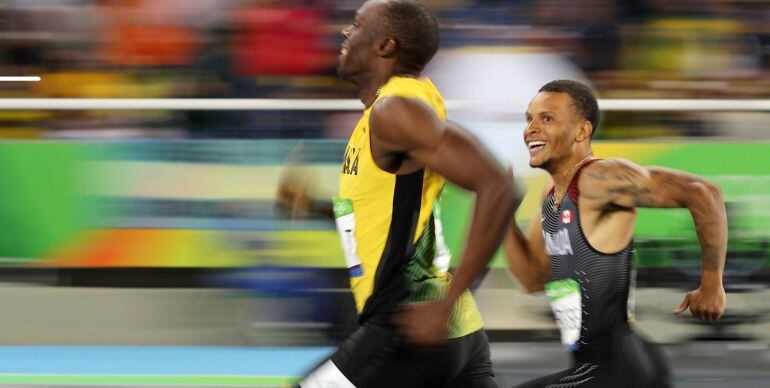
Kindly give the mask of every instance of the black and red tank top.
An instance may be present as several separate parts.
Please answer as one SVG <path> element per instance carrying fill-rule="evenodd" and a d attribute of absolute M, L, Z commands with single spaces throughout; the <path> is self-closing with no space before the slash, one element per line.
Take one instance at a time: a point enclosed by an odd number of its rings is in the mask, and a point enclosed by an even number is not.
<path fill-rule="evenodd" d="M 602 253 L 595 249 L 587 240 L 581 227 L 578 205 L 579 194 L 577 184 L 581 172 L 591 161 L 580 167 L 570 184 L 567 194 L 558 208 L 554 209 L 555 197 L 553 188 L 544 202 L 542 209 L 542 227 L 544 239 L 551 266 L 551 284 L 569 284 L 579 291 L 579 306 L 577 304 L 578 296 L 574 295 L 574 301 L 572 314 L 573 322 L 563 322 L 570 319 L 569 314 L 565 315 L 559 314 L 555 306 L 554 311 L 562 333 L 563 341 L 570 349 L 577 350 L 585 347 L 600 338 L 627 331 L 629 316 L 629 295 L 632 281 L 633 241 L 616 253 Z M 565 340 L 563 323 L 567 326 L 574 325 L 572 340 Z M 567 289 L 559 285 L 557 289 Z M 553 306 L 554 298 L 550 292 Z M 557 296 L 564 296 L 557 291 Z M 545 290 L 549 291 L 548 283 Z"/>

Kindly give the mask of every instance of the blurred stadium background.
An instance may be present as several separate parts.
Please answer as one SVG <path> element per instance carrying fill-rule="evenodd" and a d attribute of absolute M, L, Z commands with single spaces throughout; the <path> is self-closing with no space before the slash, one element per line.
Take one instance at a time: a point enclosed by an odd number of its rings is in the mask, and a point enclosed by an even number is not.
<path fill-rule="evenodd" d="M 316 212 L 296 212 L 275 200 L 280 182 L 288 182 L 311 194 L 307 201 L 325 201 L 334 194 L 345 141 L 358 117 L 354 90 L 334 77 L 341 29 L 348 24 L 361 1 L 143 0 L 3 0 L 0 4 L 0 75 L 41 76 L 41 82 L 0 83 L 0 312 L 0 384 L 8 386 L 275 386 L 294 379 L 329 352 L 355 325 L 354 308 L 334 227 Z M 698 283 L 698 244 L 687 211 L 641 211 L 637 231 L 638 286 L 635 299 L 638 328 L 663 345 L 676 373 L 677 387 L 770 387 L 770 130 L 770 1 L 451 0 L 429 1 L 442 19 L 442 48 L 427 71 L 450 103 L 449 117 L 468 126 L 504 164 L 511 164 L 533 194 L 539 192 L 546 176 L 529 168 L 521 137 L 524 107 L 540 86 L 551 79 L 574 78 L 594 85 L 605 109 L 595 148 L 598 157 L 622 156 L 643 164 L 678 168 L 711 178 L 724 189 L 730 219 L 730 241 L 725 283 L 728 293 L 728 310 L 721 322 L 705 324 L 671 314 L 687 290 Z M 567 366 L 567 356 L 561 349 L 545 298 L 521 293 L 498 256 L 475 292 L 489 331 L 498 376 L 504 387 Z M 442 199 L 444 232 L 454 254 L 463 243 L 472 197 L 451 185 Z M 278 99 L 270 109 L 161 109 L 142 99 Z M 14 108 L 19 98 L 131 99 L 135 109 L 93 109 L 93 100 L 77 100 L 78 110 L 45 100 L 33 109 Z M 537 212 L 534 196 L 528 196 L 518 217 L 523 225 Z M 335 99 L 328 104 L 288 109 L 298 99 Z M 688 105 L 671 101 L 656 109 L 644 108 L 648 99 L 694 100 Z M 710 107 L 703 100 L 730 100 Z"/>

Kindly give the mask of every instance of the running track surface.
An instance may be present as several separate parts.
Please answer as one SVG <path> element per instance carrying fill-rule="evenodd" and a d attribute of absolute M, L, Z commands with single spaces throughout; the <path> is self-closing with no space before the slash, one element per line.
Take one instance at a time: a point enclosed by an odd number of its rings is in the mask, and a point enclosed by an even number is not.
<path fill-rule="evenodd" d="M 333 348 L 256 348 L 234 347 L 160 347 L 54 346 L 27 346 L 13 347 L 0 347 L 0 385 L 68 385 L 73 386 L 96 385 L 145 386 L 220 386 L 224 387 L 251 386 L 278 386 L 296 381 L 296 377 L 300 376 L 331 353 Z"/>
<path fill-rule="evenodd" d="M 161 347 L 139 346 L 0 346 L 0 387 L 154 387 L 282 387 L 295 382 L 306 372 L 329 355 L 334 349 L 329 347 L 256 348 L 252 347 Z M 675 385 L 680 388 L 755 387 L 770 387 L 770 347 L 766 342 L 732 347 L 703 344 L 671 346 L 664 348 L 675 371 Z M 493 343 L 491 347 L 497 377 L 503 387 L 508 387 L 532 378 L 554 372 L 567 366 L 569 360 L 564 350 L 557 344 Z"/>

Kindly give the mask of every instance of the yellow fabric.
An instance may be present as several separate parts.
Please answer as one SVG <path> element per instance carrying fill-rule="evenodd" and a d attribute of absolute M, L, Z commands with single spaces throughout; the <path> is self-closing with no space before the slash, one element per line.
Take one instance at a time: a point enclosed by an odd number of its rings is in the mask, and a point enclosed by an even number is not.
<path fill-rule="evenodd" d="M 352 200 L 355 219 L 355 228 L 354 232 L 358 256 L 361 260 L 362 276 L 351 278 L 351 287 L 355 298 L 357 310 L 361 313 L 368 299 L 372 295 L 375 275 L 388 238 L 392 216 L 396 175 L 381 170 L 374 162 L 370 147 L 369 120 L 371 109 L 379 100 L 391 96 L 397 96 L 417 99 L 428 104 L 443 121 L 447 118 L 443 98 L 428 78 L 392 77 L 380 90 L 379 95 L 374 104 L 364 111 L 349 140 L 346 150 L 339 185 L 339 197 Z M 413 239 L 416 243 L 424 231 L 434 233 L 432 228 L 425 230 L 430 221 L 435 202 L 440 195 L 445 183 L 445 178 L 426 168 L 424 172 L 420 213 Z M 458 320 L 454 326 L 459 330 L 449 330 L 453 337 L 468 334 L 481 328 L 482 322 L 472 297 L 467 293 L 461 299 L 455 312 L 453 320 Z M 412 287 L 412 291 L 421 290 L 420 294 L 433 299 L 441 294 L 449 282 L 449 277 L 438 273 L 429 261 L 425 264 L 420 264 L 430 274 L 430 278 L 424 281 L 424 287 Z"/>
<path fill-rule="evenodd" d="M 399 77 L 393 77 L 382 87 L 375 103 L 364 111 L 349 140 L 340 177 L 339 197 L 352 199 L 356 223 L 355 236 L 357 243 L 357 249 L 364 275 L 351 279 L 351 287 L 355 297 L 357 309 L 361 312 L 368 298 L 373 292 L 374 277 L 388 237 L 392 212 L 396 175 L 381 170 L 374 162 L 371 152 L 369 138 L 369 119 L 372 107 L 381 99 L 390 96 L 398 96 L 419 99 L 430 105 L 439 117 L 445 119 L 446 115 L 443 100 L 435 86 L 426 78 L 419 79 Z M 431 213 L 435 199 L 444 186 L 444 178 L 426 170 L 424 177 L 423 196 L 418 225 L 414 239 L 420 235 Z"/>

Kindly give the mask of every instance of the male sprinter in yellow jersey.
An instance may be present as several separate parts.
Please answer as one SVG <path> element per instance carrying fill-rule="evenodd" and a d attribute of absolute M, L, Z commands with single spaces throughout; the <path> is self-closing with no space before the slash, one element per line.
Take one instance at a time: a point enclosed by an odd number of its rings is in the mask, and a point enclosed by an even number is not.
<path fill-rule="evenodd" d="M 359 314 L 359 329 L 341 344 L 338 350 L 300 383 L 300 387 L 497 387 L 492 370 L 487 340 L 479 312 L 467 288 L 486 265 L 500 243 L 513 209 L 513 189 L 504 171 L 488 153 L 470 136 L 445 122 L 445 109 L 441 95 L 431 82 L 419 74 L 438 49 L 438 22 L 431 10 L 416 0 L 371 0 L 357 11 L 354 23 L 342 32 L 345 39 L 339 58 L 339 76 L 357 86 L 365 110 L 348 143 L 341 172 L 339 196 L 334 199 L 334 210 Z M 432 264 L 436 241 L 433 213 L 434 206 L 444 186 L 445 178 L 476 193 L 476 204 L 467 245 L 454 278 L 442 276 Z"/>
<path fill-rule="evenodd" d="M 562 387 L 589 388 L 662 388 L 671 386 L 669 370 L 656 347 L 636 334 L 629 323 L 628 303 L 632 279 L 633 232 L 638 207 L 665 208 L 689 208 L 702 249 L 701 284 L 697 290 L 688 293 L 676 312 L 680 313 L 689 308 L 693 316 L 703 320 L 718 320 L 723 313 L 726 301 L 722 280 L 727 241 L 727 224 L 724 202 L 718 186 L 697 176 L 680 171 L 655 167 L 642 167 L 623 159 L 594 159 L 590 141 L 598 126 L 599 111 L 596 99 L 588 87 L 576 81 L 558 80 L 544 85 L 530 102 L 526 114 L 528 125 L 524 132 L 524 140 L 529 150 L 531 166 L 547 170 L 553 182 L 543 194 L 540 214 L 534 217 L 526 237 L 512 221 L 504 244 L 510 268 L 525 290 L 532 292 L 544 289 L 549 298 L 565 345 L 570 349 L 573 361 L 570 369 L 521 384 L 522 388 Z"/>

